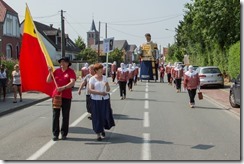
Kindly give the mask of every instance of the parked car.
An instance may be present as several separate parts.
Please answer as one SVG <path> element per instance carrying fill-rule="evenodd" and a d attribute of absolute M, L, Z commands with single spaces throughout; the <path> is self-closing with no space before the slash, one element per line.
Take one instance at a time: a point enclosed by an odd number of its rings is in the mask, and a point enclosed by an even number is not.
<path fill-rule="evenodd" d="M 241 107 L 240 106 L 240 102 L 241 102 L 240 98 L 241 94 L 241 89 L 240 84 L 241 86 L 241 82 L 240 73 L 235 80 L 235 78 L 231 80 L 232 84 L 231 85 L 229 95 L 229 101 L 231 106 L 235 108 Z"/>
<path fill-rule="evenodd" d="M 207 66 L 203 67 L 198 67 L 196 71 L 198 72 L 200 80 L 200 87 L 207 86 L 218 86 L 222 88 L 224 87 L 224 80 L 223 75 L 220 70 L 217 66 Z"/>

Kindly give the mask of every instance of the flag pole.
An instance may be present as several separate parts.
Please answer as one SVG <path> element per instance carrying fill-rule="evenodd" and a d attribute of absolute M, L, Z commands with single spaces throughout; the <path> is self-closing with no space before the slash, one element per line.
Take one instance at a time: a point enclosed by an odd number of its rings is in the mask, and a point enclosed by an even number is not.
<path fill-rule="evenodd" d="M 55 84 L 56 88 L 58 88 L 58 86 L 53 74 L 53 72 L 50 73 L 53 80 Z"/>

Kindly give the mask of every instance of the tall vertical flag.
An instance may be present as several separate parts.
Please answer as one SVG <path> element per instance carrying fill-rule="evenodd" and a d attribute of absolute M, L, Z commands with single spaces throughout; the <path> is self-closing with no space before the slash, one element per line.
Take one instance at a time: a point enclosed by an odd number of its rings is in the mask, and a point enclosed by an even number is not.
<path fill-rule="evenodd" d="M 53 64 L 48 53 L 44 44 L 36 28 L 31 16 L 28 6 L 26 5 L 25 17 L 24 26 L 23 30 L 22 43 L 19 62 L 21 75 L 22 86 L 22 90 L 23 92 L 28 91 L 38 91 L 46 94 L 50 96 L 50 98 L 55 87 L 55 83 L 47 83 L 46 80 L 49 73 L 48 70 L 48 66 L 52 67 L 53 69 Z"/>

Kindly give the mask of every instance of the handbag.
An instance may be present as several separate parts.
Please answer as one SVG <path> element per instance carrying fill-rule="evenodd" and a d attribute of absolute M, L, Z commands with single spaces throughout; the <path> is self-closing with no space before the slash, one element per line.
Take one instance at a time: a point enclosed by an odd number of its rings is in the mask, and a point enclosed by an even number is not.
<path fill-rule="evenodd" d="M 62 104 L 62 94 L 63 93 L 54 95 L 52 103 L 54 109 L 56 109 L 59 108 L 57 109 L 61 108 Z"/>
<path fill-rule="evenodd" d="M 202 100 L 203 99 L 203 95 L 201 91 L 200 92 L 199 90 L 198 95 L 199 100 Z"/>

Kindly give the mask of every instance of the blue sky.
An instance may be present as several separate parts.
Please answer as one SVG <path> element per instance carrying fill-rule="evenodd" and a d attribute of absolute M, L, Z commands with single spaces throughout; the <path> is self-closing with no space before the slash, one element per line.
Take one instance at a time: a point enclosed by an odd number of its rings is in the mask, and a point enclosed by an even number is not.
<path fill-rule="evenodd" d="M 179 21 L 183 19 L 184 9 L 184 4 L 191 3 L 191 0 L 122 0 L 56 0 L 43 0 L 39 1 L 33 0 L 18 1 L 14 0 L 5 0 L 5 2 L 11 6 L 19 15 L 20 22 L 24 19 L 26 3 L 28 5 L 34 20 L 48 25 L 52 23 L 54 28 L 59 28 L 61 24 L 60 21 L 60 13 L 61 9 L 65 11 L 64 15 L 65 17 L 65 30 L 69 35 L 72 40 L 77 39 L 78 35 L 80 35 L 86 43 L 86 33 L 90 28 L 93 17 L 98 31 L 98 22 L 101 21 L 101 39 L 105 38 L 105 23 L 107 23 L 107 37 L 113 37 L 117 40 L 127 40 L 129 44 L 135 44 L 138 46 L 145 41 L 144 33 L 151 33 L 152 37 L 152 40 L 162 47 L 167 47 L 169 43 L 173 43 L 175 34 L 174 29 L 179 25 Z"/>

